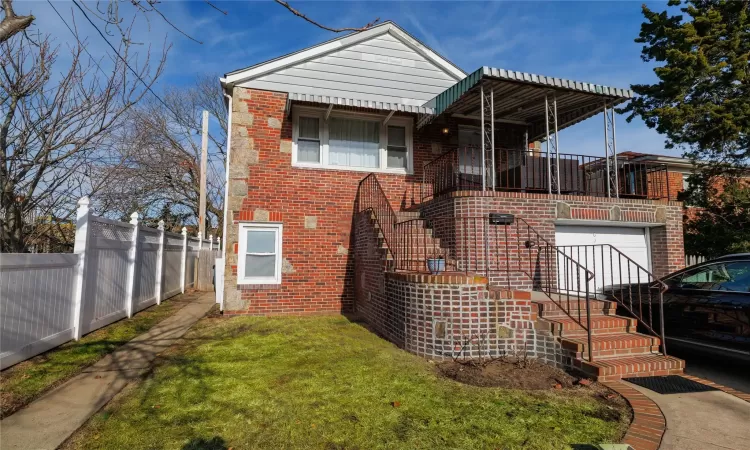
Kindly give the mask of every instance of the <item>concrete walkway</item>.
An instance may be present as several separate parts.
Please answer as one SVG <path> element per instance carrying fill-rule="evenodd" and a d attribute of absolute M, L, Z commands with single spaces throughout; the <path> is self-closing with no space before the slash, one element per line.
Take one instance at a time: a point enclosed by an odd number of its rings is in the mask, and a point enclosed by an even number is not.
<path fill-rule="evenodd" d="M 196 293 L 183 296 L 170 301 L 185 302 L 185 306 L 150 330 L 134 339 L 87 369 L 82 373 L 0 422 L 0 449 L 18 449 L 51 450 L 56 448 L 128 384 L 137 379 L 151 367 L 158 354 L 165 350 L 186 333 L 195 322 L 205 315 L 215 302 L 213 293 Z"/>
<path fill-rule="evenodd" d="M 630 383 L 625 383 L 644 394 L 656 403 L 662 411 L 666 419 L 666 430 L 659 450 L 704 450 L 747 449 L 750 441 L 750 403 L 721 391 L 699 392 L 684 394 L 672 394 L 664 395 Z"/>

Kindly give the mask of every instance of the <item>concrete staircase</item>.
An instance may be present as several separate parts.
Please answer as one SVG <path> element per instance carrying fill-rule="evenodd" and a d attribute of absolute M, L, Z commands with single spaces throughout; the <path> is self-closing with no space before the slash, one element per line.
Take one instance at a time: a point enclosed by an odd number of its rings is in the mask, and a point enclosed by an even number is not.
<path fill-rule="evenodd" d="M 637 332 L 637 320 L 616 315 L 616 303 L 608 300 L 591 299 L 592 361 L 588 360 L 588 341 L 586 328 L 586 300 L 580 297 L 555 294 L 548 295 L 542 292 L 531 292 L 532 311 L 538 316 L 537 326 L 550 332 L 557 338 L 563 348 L 574 355 L 573 366 L 590 377 L 603 381 L 617 380 L 624 377 L 655 376 L 681 374 L 684 368 L 684 361 L 670 356 L 665 356 L 659 352 L 660 339 Z"/>

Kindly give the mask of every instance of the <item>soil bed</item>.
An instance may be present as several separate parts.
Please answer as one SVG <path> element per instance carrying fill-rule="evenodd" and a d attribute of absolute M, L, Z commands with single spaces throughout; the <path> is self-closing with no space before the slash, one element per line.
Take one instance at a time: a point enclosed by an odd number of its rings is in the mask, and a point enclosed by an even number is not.
<path fill-rule="evenodd" d="M 438 369 L 443 376 L 465 384 L 483 387 L 499 387 L 512 389 L 533 390 L 539 390 L 567 388 L 572 388 L 578 379 L 561 370 L 545 364 L 532 360 L 525 361 L 508 358 L 502 358 L 481 362 L 473 360 L 465 361 L 449 361 L 438 364 Z"/>

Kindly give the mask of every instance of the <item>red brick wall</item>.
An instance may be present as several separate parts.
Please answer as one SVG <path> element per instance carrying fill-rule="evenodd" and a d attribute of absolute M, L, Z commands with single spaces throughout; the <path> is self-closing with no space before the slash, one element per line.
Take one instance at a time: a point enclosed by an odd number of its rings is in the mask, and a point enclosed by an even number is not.
<path fill-rule="evenodd" d="M 286 108 L 287 94 L 236 88 L 233 95 L 228 207 L 231 220 L 227 226 L 227 258 L 225 270 L 225 309 L 227 313 L 257 314 L 305 314 L 352 311 L 354 303 L 355 287 L 353 245 L 353 210 L 358 184 L 368 173 L 340 170 L 295 168 L 291 166 L 292 126 L 289 112 Z M 239 221 L 276 221 L 284 223 L 282 281 L 280 285 L 238 286 L 236 247 Z M 459 121 L 432 125 L 414 133 L 414 175 L 377 174 L 378 179 L 395 210 L 402 210 L 419 202 L 422 165 L 457 145 Z M 540 203 L 530 197 L 526 200 L 510 201 L 509 208 L 517 201 L 526 202 L 521 210 L 511 208 L 510 212 L 519 211 L 525 216 L 534 215 L 537 207 L 544 211 L 550 208 L 549 198 Z M 513 128 L 501 133 L 509 139 L 522 139 L 523 135 Z M 446 126 L 450 131 L 446 136 L 440 131 Z M 512 142 L 500 143 L 511 147 Z"/>
<path fill-rule="evenodd" d="M 239 221 L 279 221 L 284 223 L 282 285 L 246 286 L 237 287 L 237 254 L 229 251 L 226 262 L 225 309 L 228 313 L 258 314 L 302 314 L 349 311 L 353 308 L 354 290 L 352 244 L 353 210 L 358 184 L 368 173 L 342 170 L 296 168 L 291 166 L 291 149 L 292 131 L 291 116 L 285 111 L 287 94 L 237 88 L 233 92 L 229 194 L 229 216 L 234 220 L 227 227 L 227 249 L 235 250 Z M 420 201 L 419 191 L 423 165 L 457 143 L 458 123 L 436 124 L 414 134 L 414 175 L 378 174 L 378 179 L 395 210 L 407 208 Z M 443 136 L 441 129 L 447 126 L 451 131 Z"/>
<path fill-rule="evenodd" d="M 642 222 L 656 224 L 650 230 L 651 238 L 652 272 L 659 277 L 684 267 L 684 256 L 681 203 L 673 202 L 556 195 L 502 192 L 457 192 L 425 204 L 423 210 L 427 218 L 439 216 L 468 217 L 485 217 L 491 212 L 509 213 L 524 219 L 537 232 L 550 243 L 555 244 L 555 220 L 560 219 L 577 219 L 606 221 L 615 225 L 619 222 Z M 460 258 L 470 257 L 478 272 L 482 274 L 487 260 L 489 264 L 491 282 L 512 289 L 529 289 L 536 285 L 549 281 L 554 284 L 556 279 L 555 258 L 524 247 L 524 241 L 537 238 L 523 226 L 490 227 L 487 231 L 490 242 L 490 258 L 485 258 L 483 246 L 462 245 L 468 240 L 461 238 L 460 220 L 455 229 L 436 231 L 436 236 L 441 238 L 441 242 L 459 247 L 454 253 Z M 472 232 L 480 236 L 485 233 L 484 227 Z M 551 268 L 549 278 L 545 269 L 548 264 Z"/>

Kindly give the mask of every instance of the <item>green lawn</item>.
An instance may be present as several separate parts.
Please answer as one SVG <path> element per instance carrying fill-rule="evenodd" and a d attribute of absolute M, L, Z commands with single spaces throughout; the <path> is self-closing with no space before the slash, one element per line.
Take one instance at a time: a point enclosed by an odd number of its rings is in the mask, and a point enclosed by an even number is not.
<path fill-rule="evenodd" d="M 627 418 L 604 420 L 600 417 L 619 417 L 585 387 L 571 392 L 530 392 L 466 386 L 438 377 L 434 365 L 397 348 L 343 317 L 285 318 L 238 317 L 230 319 L 204 318 L 187 334 L 182 345 L 164 354 L 160 366 L 143 382 L 126 391 L 96 415 L 66 444 L 66 448 L 248 449 L 317 448 L 325 449 L 430 448 L 565 448 L 574 443 L 601 443 L 618 441 L 627 426 Z"/>
<path fill-rule="evenodd" d="M 40 396 L 47 391 L 79 373 L 85 368 L 140 334 L 144 333 L 170 315 L 179 304 L 179 297 L 175 297 L 157 306 L 153 306 L 136 314 L 132 318 L 122 320 L 88 334 L 78 341 L 71 341 L 57 348 L 16 365 L 0 373 L 0 418 L 11 414 Z"/>

